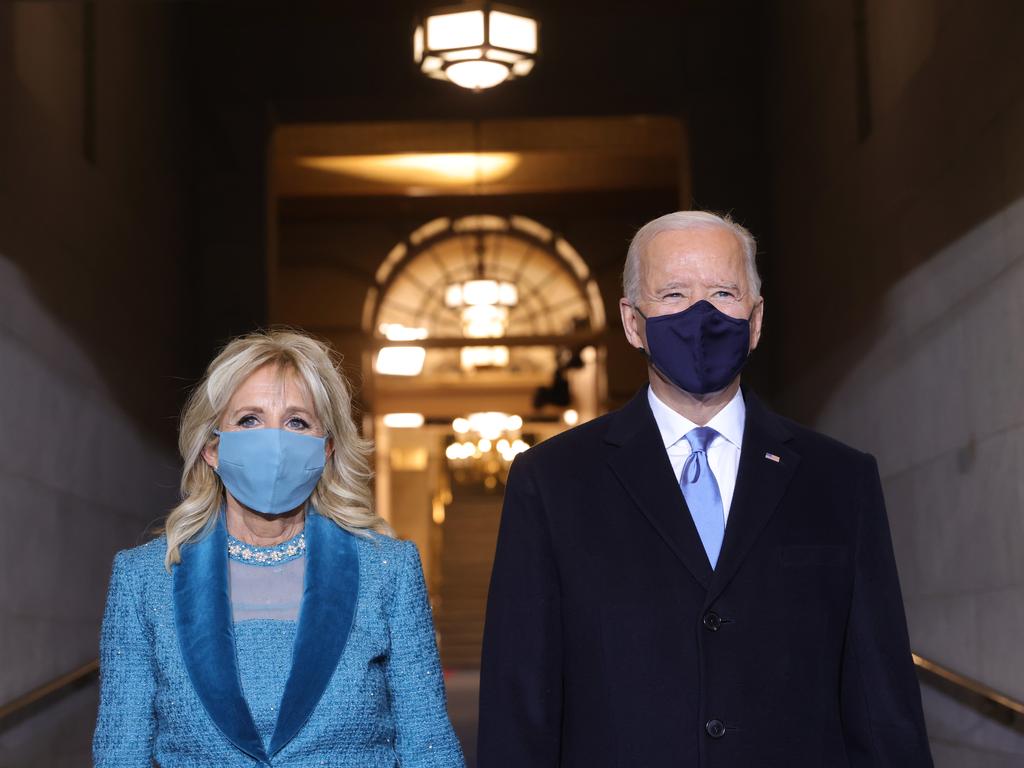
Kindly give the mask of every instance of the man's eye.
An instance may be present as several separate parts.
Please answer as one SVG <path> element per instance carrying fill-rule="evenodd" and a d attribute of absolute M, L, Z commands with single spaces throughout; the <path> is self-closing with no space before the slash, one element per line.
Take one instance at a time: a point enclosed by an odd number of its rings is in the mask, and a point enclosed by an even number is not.
<path fill-rule="evenodd" d="M 714 297 L 717 298 L 735 298 L 735 296 L 732 292 L 725 290 L 720 290 L 715 292 Z"/>
<path fill-rule="evenodd" d="M 296 430 L 304 430 L 309 428 L 309 424 L 304 420 L 298 417 L 293 417 L 287 421 L 287 426 L 290 428 Z"/>
<path fill-rule="evenodd" d="M 666 294 L 662 297 L 663 299 L 676 298 L 682 298 L 683 294 L 679 292 L 672 292 Z"/>
<path fill-rule="evenodd" d="M 243 427 L 253 427 L 258 425 L 259 422 L 256 416 L 250 414 L 242 417 L 238 420 L 237 425 Z"/>

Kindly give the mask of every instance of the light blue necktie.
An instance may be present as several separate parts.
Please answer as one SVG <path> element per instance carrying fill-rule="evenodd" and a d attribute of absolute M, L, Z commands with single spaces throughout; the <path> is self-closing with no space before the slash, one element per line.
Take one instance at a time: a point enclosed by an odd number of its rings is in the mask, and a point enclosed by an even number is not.
<path fill-rule="evenodd" d="M 710 468 L 707 457 L 707 449 L 718 434 L 714 429 L 705 426 L 693 429 L 684 436 L 693 451 L 685 462 L 680 476 L 680 486 L 713 570 L 716 566 L 724 536 L 725 525 L 723 504 L 717 481 Z"/>

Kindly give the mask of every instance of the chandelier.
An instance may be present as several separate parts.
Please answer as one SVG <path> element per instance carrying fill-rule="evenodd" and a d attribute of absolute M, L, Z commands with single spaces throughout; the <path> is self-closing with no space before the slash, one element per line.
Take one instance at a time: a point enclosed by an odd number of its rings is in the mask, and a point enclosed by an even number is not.
<path fill-rule="evenodd" d="M 460 310 L 463 332 L 467 338 L 497 338 L 505 335 L 508 327 L 509 310 L 518 303 L 518 291 L 514 283 L 484 278 L 477 278 L 449 285 L 445 293 L 445 303 L 447 307 Z"/>
<path fill-rule="evenodd" d="M 538 51 L 538 22 L 518 9 L 488 2 L 467 2 L 460 5 L 439 8 L 425 15 L 417 24 L 414 34 L 414 59 L 423 74 L 436 79 L 447 80 L 463 88 L 478 91 L 490 88 L 508 80 L 526 76 L 533 69 Z"/>
<path fill-rule="evenodd" d="M 519 454 L 529 449 L 530 445 L 521 433 L 523 422 L 522 417 L 499 412 L 481 412 L 453 419 L 452 427 L 457 436 L 456 440 L 448 443 L 445 453 L 449 466 L 459 481 L 482 480 L 486 488 L 494 488 L 499 481 L 504 482 L 512 461 Z"/>
<path fill-rule="evenodd" d="M 487 277 L 484 260 L 485 250 L 483 238 L 478 236 L 475 252 L 477 260 L 475 277 L 447 285 L 444 296 L 445 306 L 459 312 L 463 335 L 467 338 L 481 339 L 500 338 L 508 333 L 510 310 L 518 304 L 519 296 L 517 287 L 514 283 Z M 460 353 L 460 364 L 464 371 L 484 367 L 503 367 L 509 364 L 509 350 L 506 345 L 462 347 Z"/>

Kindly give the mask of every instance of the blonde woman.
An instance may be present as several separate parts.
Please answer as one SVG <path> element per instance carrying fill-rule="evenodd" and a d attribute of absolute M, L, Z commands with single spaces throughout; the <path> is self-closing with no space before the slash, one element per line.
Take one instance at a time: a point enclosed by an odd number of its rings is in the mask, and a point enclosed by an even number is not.
<path fill-rule="evenodd" d="M 93 750 L 97 768 L 233 766 L 463 767 L 463 758 L 446 713 L 444 689 L 421 567 L 414 545 L 389 538 L 385 522 L 372 512 L 367 443 L 360 438 L 350 414 L 350 395 L 324 344 L 295 332 L 273 331 L 236 338 L 214 359 L 183 411 L 179 444 L 184 462 L 181 503 L 168 515 L 163 536 L 116 556 L 101 637 L 101 698 Z"/>

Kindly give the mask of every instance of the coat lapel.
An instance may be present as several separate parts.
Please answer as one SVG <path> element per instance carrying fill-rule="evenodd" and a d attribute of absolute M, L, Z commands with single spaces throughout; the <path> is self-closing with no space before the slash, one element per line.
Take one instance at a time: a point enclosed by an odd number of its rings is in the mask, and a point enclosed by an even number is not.
<path fill-rule="evenodd" d="M 173 586 L 176 630 L 184 663 L 193 687 L 211 719 L 229 741 L 243 752 L 260 762 L 269 764 L 269 759 L 242 693 L 238 671 L 228 588 L 227 537 L 222 513 L 218 515 L 212 531 L 199 540 L 181 546 L 181 562 L 174 567 Z"/>
<path fill-rule="evenodd" d="M 712 574 L 711 566 L 676 479 L 647 398 L 646 386 L 621 410 L 615 415 L 605 438 L 606 442 L 618 446 L 608 460 L 611 469 L 630 496 L 677 557 L 701 585 L 708 589 Z"/>
<path fill-rule="evenodd" d="M 800 461 L 800 455 L 786 445 L 791 436 L 783 423 L 771 413 L 749 391 L 744 391 L 746 410 L 746 417 L 737 478 L 720 557 L 712 578 L 707 600 L 708 605 L 719 596 L 737 572 L 742 562 L 776 510 Z"/>
<path fill-rule="evenodd" d="M 275 731 L 270 746 L 270 754 L 275 754 L 291 741 L 306 723 L 325 691 L 337 667 L 348 638 L 355 614 L 359 584 L 359 562 L 355 537 L 328 519 L 311 511 L 306 520 L 306 564 L 303 594 L 290 674 L 285 687 Z"/>

